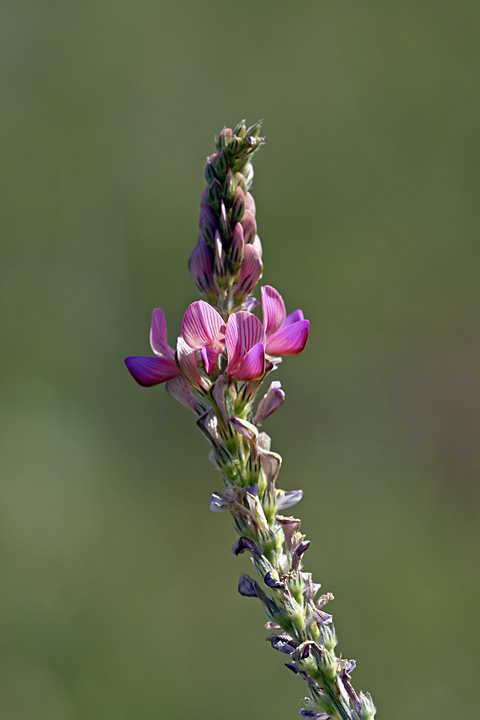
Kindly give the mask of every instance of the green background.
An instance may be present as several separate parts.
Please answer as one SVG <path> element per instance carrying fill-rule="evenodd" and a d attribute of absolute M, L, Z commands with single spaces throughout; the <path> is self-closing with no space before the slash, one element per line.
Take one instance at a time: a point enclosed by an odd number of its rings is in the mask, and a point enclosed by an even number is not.
<path fill-rule="evenodd" d="M 360 0 L 276 2 L 113 0 L 4 0 L 2 12 L 3 98 L 1 118 L 2 276 L 2 472 L 0 502 L 2 720 L 260 719 L 297 717 L 306 685 L 283 667 L 284 658 L 266 643 L 261 604 L 237 594 L 238 575 L 249 568 L 248 558 L 230 555 L 234 535 L 227 516 L 208 512 L 209 493 L 221 490 L 221 479 L 207 460 L 208 448 L 189 413 L 158 388 L 139 389 L 123 366 L 125 355 L 147 354 L 151 308 L 164 308 L 173 345 L 186 305 L 199 297 L 186 267 L 198 233 L 198 199 L 203 186 L 203 165 L 221 126 L 263 118 L 267 143 L 256 156 L 254 192 L 265 263 L 264 282 L 279 288 L 290 311 L 301 306 L 312 325 L 306 353 L 285 360 L 277 374 L 287 394 L 286 404 L 263 425 L 284 459 L 279 487 L 305 490 L 297 512 L 312 543 L 305 564 L 337 599 L 331 604 L 343 656 L 357 659 L 354 687 L 372 692 L 380 720 L 435 720 L 475 716 L 478 711 L 480 399 L 479 201 L 480 7 L 477 2 Z"/>

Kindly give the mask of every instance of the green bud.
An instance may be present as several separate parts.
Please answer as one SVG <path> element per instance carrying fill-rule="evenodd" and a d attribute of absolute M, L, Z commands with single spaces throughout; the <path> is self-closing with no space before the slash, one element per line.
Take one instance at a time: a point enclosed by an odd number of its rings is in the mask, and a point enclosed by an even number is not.
<path fill-rule="evenodd" d="M 210 185 L 213 181 L 218 179 L 218 176 L 216 170 L 215 164 L 217 155 L 213 153 L 207 160 L 204 171 L 204 175 L 207 182 Z"/>
<path fill-rule="evenodd" d="M 230 207 L 233 201 L 236 185 L 231 169 L 229 168 L 224 182 L 223 191 L 226 206 Z"/>
<path fill-rule="evenodd" d="M 263 122 L 263 118 L 256 123 L 248 128 L 245 132 L 245 136 L 250 136 L 254 138 L 258 138 L 259 134 Z"/>
<path fill-rule="evenodd" d="M 222 179 L 226 176 L 229 166 L 229 162 L 227 156 L 227 150 L 224 148 L 222 148 L 217 155 L 216 162 L 215 160 L 216 171 L 219 178 Z"/>
<path fill-rule="evenodd" d="M 215 142 L 217 151 L 227 146 L 229 142 L 233 135 L 232 129 L 230 128 L 224 127 L 218 136 L 215 138 Z"/>
<path fill-rule="evenodd" d="M 245 181 L 248 188 L 249 189 L 250 189 L 253 182 L 254 174 L 254 169 L 252 163 L 248 163 L 243 167 L 242 172 L 245 177 Z"/>
<path fill-rule="evenodd" d="M 320 636 L 322 645 L 332 654 L 335 648 L 338 643 L 335 628 L 332 623 L 327 625 L 322 625 L 319 629 Z"/>
<path fill-rule="evenodd" d="M 218 215 L 220 207 L 220 203 L 222 198 L 222 185 L 219 180 L 215 179 L 207 188 L 207 198 L 208 202 L 212 207 Z"/>
<path fill-rule="evenodd" d="M 239 153 L 240 153 L 243 147 L 243 140 L 238 137 L 234 136 L 229 142 L 226 151 L 228 158 L 230 162 L 234 161 Z"/>
<path fill-rule="evenodd" d="M 245 195 L 248 191 L 248 189 L 245 178 L 243 174 L 239 172 L 236 172 L 233 176 L 233 180 L 235 184 L 235 187 L 239 187 L 243 190 L 244 194 Z"/>
<path fill-rule="evenodd" d="M 234 128 L 233 133 L 233 135 L 242 138 L 244 137 L 246 130 L 245 120 L 243 120 Z"/>

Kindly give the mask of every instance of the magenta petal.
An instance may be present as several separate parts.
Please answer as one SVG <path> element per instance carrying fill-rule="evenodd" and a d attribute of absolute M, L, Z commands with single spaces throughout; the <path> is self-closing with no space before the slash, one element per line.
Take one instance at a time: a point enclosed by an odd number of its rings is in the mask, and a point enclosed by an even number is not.
<path fill-rule="evenodd" d="M 201 354 L 202 360 L 207 374 L 210 375 L 215 367 L 219 355 L 221 351 L 221 348 L 212 348 L 211 346 L 207 346 L 201 349 Z"/>
<path fill-rule="evenodd" d="M 301 320 L 304 320 L 304 316 L 303 311 L 299 309 L 289 314 L 286 318 L 283 327 L 285 327 Z"/>
<path fill-rule="evenodd" d="M 150 344 L 154 353 L 158 355 L 173 355 L 173 350 L 168 346 L 167 337 L 167 328 L 164 314 L 161 308 L 157 308 L 153 310 L 150 334 Z"/>
<path fill-rule="evenodd" d="M 302 320 L 284 328 L 267 339 L 267 351 L 269 354 L 288 355 L 296 355 L 302 352 L 307 342 L 309 330 L 309 320 Z"/>
<path fill-rule="evenodd" d="M 256 235 L 254 241 L 252 242 L 252 246 L 256 249 L 261 259 L 263 256 L 263 250 L 262 245 L 260 239 L 258 235 Z"/>
<path fill-rule="evenodd" d="M 229 375 L 239 380 L 251 380 L 263 377 L 265 370 L 265 346 L 261 341 L 250 350 L 239 364 L 235 366 L 232 370 L 228 369 L 227 371 Z"/>
<path fill-rule="evenodd" d="M 206 379 L 202 377 L 199 371 L 197 363 L 197 351 L 189 346 L 182 337 L 179 337 L 177 341 L 177 346 L 176 355 L 178 364 L 181 371 L 190 383 L 198 390 L 208 390 L 209 384 Z"/>
<path fill-rule="evenodd" d="M 171 379 L 180 374 L 179 370 L 173 359 L 166 357 L 133 356 L 125 359 L 127 367 L 131 374 L 138 383 L 144 387 L 148 387 L 156 385 Z"/>
<path fill-rule="evenodd" d="M 270 286 L 265 286 L 261 288 L 263 323 L 267 337 L 275 333 L 282 328 L 285 321 L 286 315 L 285 305 L 283 299 L 276 289 Z"/>
<path fill-rule="evenodd" d="M 229 365 L 236 366 L 257 343 L 261 343 L 265 344 L 265 334 L 261 323 L 256 316 L 251 313 L 244 311 L 239 311 L 230 315 L 227 326 L 225 336 L 225 343 L 227 350 Z"/>
<path fill-rule="evenodd" d="M 224 326 L 224 321 L 216 310 L 204 301 L 196 301 L 187 308 L 182 321 L 182 335 L 186 343 L 192 348 L 199 349 L 211 343 L 218 343 L 222 341 L 222 330 Z"/>

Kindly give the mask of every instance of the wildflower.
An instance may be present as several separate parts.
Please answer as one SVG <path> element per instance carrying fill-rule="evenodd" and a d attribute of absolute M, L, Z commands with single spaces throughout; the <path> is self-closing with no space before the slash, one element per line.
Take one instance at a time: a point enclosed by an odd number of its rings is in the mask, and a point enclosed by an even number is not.
<path fill-rule="evenodd" d="M 156 357 L 146 356 L 137 356 L 127 357 L 125 360 L 127 367 L 134 379 L 141 385 L 147 387 L 156 385 L 172 379 L 181 373 L 175 362 L 175 351 L 168 345 L 167 338 L 167 330 L 165 318 L 162 309 L 158 308 L 153 310 L 150 334 L 150 345 Z"/>
<path fill-rule="evenodd" d="M 276 289 L 268 285 L 261 288 L 262 300 L 263 323 L 267 339 L 266 350 L 268 354 L 285 356 L 296 355 L 302 352 L 308 340 L 309 326 L 309 321 L 304 319 L 302 310 L 297 310 L 287 316 L 283 299 Z"/>

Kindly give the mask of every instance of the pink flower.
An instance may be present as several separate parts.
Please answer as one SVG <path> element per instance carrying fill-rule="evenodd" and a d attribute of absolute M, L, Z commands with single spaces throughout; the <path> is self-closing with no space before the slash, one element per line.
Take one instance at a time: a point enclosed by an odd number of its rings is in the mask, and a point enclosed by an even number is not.
<path fill-rule="evenodd" d="M 277 290 L 270 286 L 261 287 L 262 302 L 263 324 L 266 336 L 266 352 L 271 355 L 279 355 L 283 356 L 296 355 L 302 352 L 308 340 L 309 326 L 309 321 L 304 319 L 302 310 L 297 310 L 287 316 L 284 302 Z"/>
<path fill-rule="evenodd" d="M 158 308 L 152 312 L 152 320 L 150 334 L 150 340 L 151 348 L 157 357 L 145 356 L 135 356 L 126 358 L 125 362 L 130 373 L 139 384 L 146 387 L 156 385 L 169 380 L 181 374 L 181 372 L 175 362 L 175 354 L 173 349 L 168 345 L 167 338 L 167 328 L 165 318 L 162 309 Z"/>
<path fill-rule="evenodd" d="M 200 350 L 202 362 L 207 375 L 211 374 L 217 364 L 219 356 L 225 348 L 227 356 L 227 374 L 230 378 L 238 380 L 249 380 L 262 377 L 265 371 L 265 333 L 261 323 L 252 313 L 241 311 L 231 314 L 226 325 L 218 312 L 204 301 L 196 301 L 188 307 L 182 322 L 182 337 L 179 341 L 182 352 L 177 348 L 177 354 L 180 366 L 185 374 L 184 357 L 188 357 L 187 347 L 194 351 Z M 200 381 L 201 376 L 197 369 L 198 375 L 195 379 L 196 384 L 205 387 Z M 189 379 L 193 380 L 194 370 L 191 361 Z"/>

